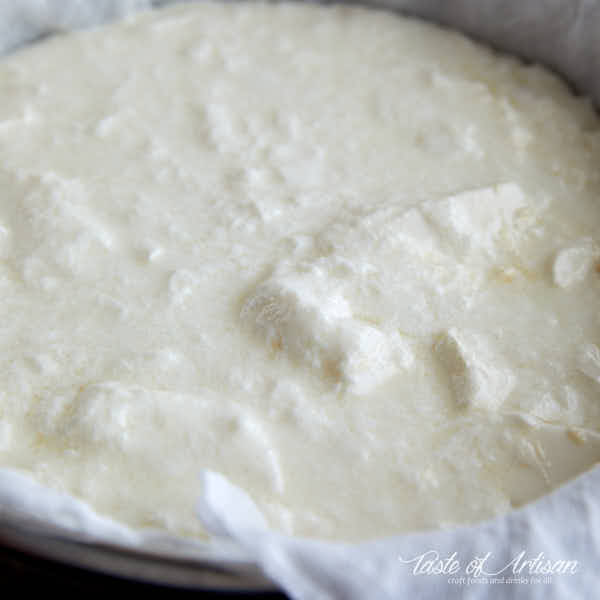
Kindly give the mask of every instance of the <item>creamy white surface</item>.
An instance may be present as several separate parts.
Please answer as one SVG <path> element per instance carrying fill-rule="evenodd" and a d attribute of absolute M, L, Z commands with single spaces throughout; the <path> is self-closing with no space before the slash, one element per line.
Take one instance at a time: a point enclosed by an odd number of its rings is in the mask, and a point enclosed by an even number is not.
<path fill-rule="evenodd" d="M 548 73 L 493 54 L 454 34 L 374 11 L 287 5 L 204 4 L 151 13 L 110 28 L 53 39 L 4 60 L 0 69 L 0 462 L 90 502 L 97 510 L 133 525 L 157 527 L 188 535 L 202 534 L 194 514 L 201 467 L 219 471 L 249 492 L 275 527 L 288 532 L 329 537 L 357 538 L 481 519 L 532 499 L 594 463 L 600 456 L 599 197 L 600 123 L 589 106 Z"/>

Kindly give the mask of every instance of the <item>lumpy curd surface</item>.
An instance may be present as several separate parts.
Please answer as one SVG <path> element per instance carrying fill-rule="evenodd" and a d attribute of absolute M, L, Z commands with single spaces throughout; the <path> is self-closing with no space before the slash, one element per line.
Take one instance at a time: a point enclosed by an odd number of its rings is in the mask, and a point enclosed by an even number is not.
<path fill-rule="evenodd" d="M 372 10 L 287 4 L 203 3 L 146 13 L 107 28 L 53 38 L 4 59 L 0 66 L 0 465 L 31 473 L 37 480 L 88 501 L 96 510 L 137 527 L 155 527 L 190 536 L 203 535 L 195 513 L 201 468 L 218 471 L 249 492 L 275 528 L 294 534 L 353 539 L 480 520 L 537 498 L 600 459 L 600 123 L 588 102 L 574 97 L 555 76 L 430 25 Z"/>

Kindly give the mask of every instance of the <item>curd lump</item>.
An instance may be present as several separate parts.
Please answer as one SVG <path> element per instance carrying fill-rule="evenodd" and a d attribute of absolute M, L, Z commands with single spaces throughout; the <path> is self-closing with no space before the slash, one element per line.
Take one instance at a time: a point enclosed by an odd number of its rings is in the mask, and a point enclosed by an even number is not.
<path fill-rule="evenodd" d="M 351 540 L 480 520 L 535 499 L 600 459 L 600 122 L 588 101 L 574 96 L 556 76 L 429 24 L 370 9 L 316 5 L 206 2 L 144 13 L 109 27 L 55 37 L 2 59 L 0 73 L 0 466 L 31 474 L 37 481 L 85 500 L 99 512 L 136 527 L 152 527 L 187 536 L 204 536 L 195 511 L 203 468 L 221 473 L 250 494 L 274 528 L 288 533 Z"/>

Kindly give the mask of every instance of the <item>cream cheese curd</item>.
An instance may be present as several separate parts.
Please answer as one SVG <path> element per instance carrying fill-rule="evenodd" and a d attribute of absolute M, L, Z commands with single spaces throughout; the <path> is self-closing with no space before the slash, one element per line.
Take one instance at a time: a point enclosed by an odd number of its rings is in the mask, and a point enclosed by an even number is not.
<path fill-rule="evenodd" d="M 144 13 L 116 25 L 52 38 L 2 59 L 0 70 L 0 464 L 89 502 L 97 511 L 135 527 L 153 527 L 188 536 L 204 536 L 195 512 L 202 468 L 220 472 L 251 495 L 274 528 L 288 533 L 342 539 L 357 539 L 478 520 L 499 514 L 548 492 L 600 460 L 600 122 L 588 101 L 575 97 L 558 77 L 428 24 L 375 10 L 314 5 L 204 2 Z"/>

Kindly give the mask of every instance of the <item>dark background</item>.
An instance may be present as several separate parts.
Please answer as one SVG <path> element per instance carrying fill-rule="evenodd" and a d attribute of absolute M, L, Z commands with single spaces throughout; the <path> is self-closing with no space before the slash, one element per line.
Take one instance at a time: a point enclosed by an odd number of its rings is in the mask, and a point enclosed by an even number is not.
<path fill-rule="evenodd" d="M 19 595 L 25 592 L 38 593 L 72 593 L 78 596 L 97 592 L 102 594 L 113 593 L 117 594 L 140 593 L 145 597 L 194 597 L 206 600 L 223 600 L 227 599 L 244 600 L 289 600 L 287 596 L 279 593 L 231 593 L 182 589 L 137 582 L 106 575 L 31 556 L 10 548 L 0 546 L 0 598 L 10 589 L 18 590 Z"/>

